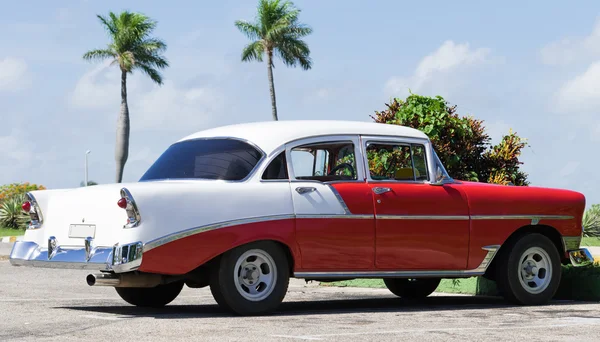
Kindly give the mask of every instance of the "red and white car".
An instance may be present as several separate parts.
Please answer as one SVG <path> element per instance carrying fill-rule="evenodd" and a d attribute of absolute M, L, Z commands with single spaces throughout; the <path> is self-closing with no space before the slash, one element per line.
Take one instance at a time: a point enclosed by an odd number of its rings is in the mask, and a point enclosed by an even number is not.
<path fill-rule="evenodd" d="M 33 218 L 22 242 L 16 242 L 9 258 L 13 265 L 98 270 L 86 277 L 89 285 L 113 286 L 123 299 L 132 305 L 161 307 L 175 299 L 184 285 L 194 288 L 209 286 L 214 297 L 221 307 L 243 315 L 260 314 L 275 310 L 285 296 L 290 277 L 322 281 L 361 278 L 382 278 L 392 293 L 409 299 L 431 295 L 442 278 L 462 278 L 482 275 L 496 281 L 504 296 L 510 301 L 526 305 L 546 303 L 554 295 L 561 277 L 561 262 L 581 266 L 594 262 L 588 250 L 580 248 L 585 199 L 582 194 L 568 190 L 494 185 L 453 180 L 447 174 L 425 133 L 408 127 L 362 122 L 328 121 L 279 121 L 235 125 L 206 130 L 189 136 L 171 145 L 137 182 L 58 190 L 32 191 L 23 207 Z"/>

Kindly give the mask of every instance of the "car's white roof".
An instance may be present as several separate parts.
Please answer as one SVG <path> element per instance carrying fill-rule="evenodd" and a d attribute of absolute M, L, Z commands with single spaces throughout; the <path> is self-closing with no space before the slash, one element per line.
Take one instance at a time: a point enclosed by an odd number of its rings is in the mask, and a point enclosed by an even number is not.
<path fill-rule="evenodd" d="M 223 126 L 205 130 L 189 135 L 179 141 L 201 138 L 220 137 L 232 137 L 246 140 L 252 142 L 268 154 L 278 147 L 290 141 L 312 136 L 354 134 L 369 135 L 383 135 L 427 139 L 427 135 L 416 129 L 403 126 L 370 122 L 348 121 L 318 120 L 303 120 L 287 121 L 271 121 L 247 123 Z"/>

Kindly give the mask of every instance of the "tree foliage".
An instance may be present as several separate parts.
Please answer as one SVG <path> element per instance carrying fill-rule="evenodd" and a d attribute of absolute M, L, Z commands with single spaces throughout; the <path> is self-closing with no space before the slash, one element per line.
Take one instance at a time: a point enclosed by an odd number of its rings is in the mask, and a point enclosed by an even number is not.
<path fill-rule="evenodd" d="M 46 188 L 42 185 L 34 184 L 30 184 L 28 181 L 24 183 L 16 183 L 8 184 L 0 186 L 0 203 L 7 199 L 12 198 L 19 195 L 23 195 L 30 191 L 39 190 L 45 190 Z"/>
<path fill-rule="evenodd" d="M 376 122 L 381 123 L 401 125 L 419 129 L 428 135 L 436 152 L 446 168 L 450 176 L 459 180 L 482 182 L 499 184 L 528 185 L 527 176 L 519 167 L 522 163 L 519 159 L 522 149 L 527 146 L 525 140 L 510 130 L 497 145 L 491 146 L 491 139 L 485 132 L 485 128 L 482 120 L 478 120 L 470 116 L 459 116 L 456 109 L 457 105 L 451 106 L 441 96 L 431 97 L 423 96 L 411 93 L 405 100 L 395 99 L 382 111 L 376 111 L 375 115 L 370 117 Z"/>
<path fill-rule="evenodd" d="M 312 68 L 312 61 L 310 57 L 310 50 L 306 42 L 301 39 L 312 33 L 312 29 L 306 25 L 299 22 L 300 10 L 294 7 L 293 3 L 289 1 L 271 0 L 259 0 L 255 22 L 240 20 L 235 21 L 235 25 L 251 42 L 243 48 L 241 60 L 245 62 L 254 61 L 262 62 L 266 53 L 273 119 L 278 120 L 272 68 L 274 67 L 273 56 L 278 56 L 286 66 L 293 66 L 299 65 L 305 70 Z"/>
<path fill-rule="evenodd" d="M 89 51 L 82 56 L 86 60 L 103 60 L 108 59 L 112 60 L 112 64 L 117 64 L 123 72 L 131 73 L 135 70 L 139 70 L 149 76 L 152 80 L 158 84 L 163 84 L 162 77 L 158 70 L 168 67 L 168 62 L 162 54 L 166 49 L 166 44 L 161 40 L 150 36 L 156 26 L 156 22 L 143 14 L 124 11 L 118 15 L 112 12 L 109 13 L 107 17 L 100 15 L 97 16 L 109 35 L 110 42 L 106 48 L 93 50 Z"/>

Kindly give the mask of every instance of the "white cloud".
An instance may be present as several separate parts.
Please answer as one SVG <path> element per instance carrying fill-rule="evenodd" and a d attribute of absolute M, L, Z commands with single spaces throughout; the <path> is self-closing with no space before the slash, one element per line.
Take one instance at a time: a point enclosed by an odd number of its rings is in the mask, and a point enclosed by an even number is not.
<path fill-rule="evenodd" d="M 578 161 L 569 161 L 562 167 L 559 173 L 560 178 L 561 177 L 567 177 L 573 175 L 578 169 L 581 163 Z"/>
<path fill-rule="evenodd" d="M 566 82 L 559 90 L 556 98 L 558 111 L 571 114 L 585 112 L 596 112 L 600 102 L 600 60 L 589 66 L 586 71 L 574 78 Z"/>
<path fill-rule="evenodd" d="M 23 59 L 8 57 L 0 60 L 0 91 L 18 91 L 27 88 L 31 83 L 31 76 L 28 69 L 27 63 Z"/>
<path fill-rule="evenodd" d="M 436 92 L 442 92 L 447 95 L 458 83 L 464 81 L 464 77 L 454 77 L 458 71 L 465 71 L 471 67 L 488 63 L 493 61 L 490 49 L 486 48 L 480 48 L 474 49 L 470 47 L 469 43 L 458 44 L 450 40 L 443 43 L 438 49 L 431 54 L 423 58 L 418 65 L 413 75 L 409 77 L 394 77 L 388 80 L 385 86 L 386 95 L 395 96 L 399 96 L 399 94 L 408 94 L 408 89 L 414 92 L 421 92 L 431 90 L 434 88 Z"/>
<path fill-rule="evenodd" d="M 0 136 L 0 160 L 3 160 L 0 164 L 0 173 L 3 179 L 15 179 L 29 166 L 34 158 L 33 151 L 30 143 L 27 142 L 26 136 L 26 132 L 13 129 L 9 135 L 4 136 Z"/>
<path fill-rule="evenodd" d="M 583 37 L 567 37 L 551 43 L 542 48 L 540 52 L 542 61 L 544 64 L 551 65 L 566 65 L 584 61 L 585 62 L 591 59 L 597 59 L 600 55 L 600 17 L 596 22 L 590 34 Z"/>
<path fill-rule="evenodd" d="M 162 86 L 155 85 L 144 75 L 137 74 L 128 77 L 127 85 L 129 110 L 132 115 L 136 117 L 135 124 L 132 123 L 132 130 L 155 129 L 167 130 L 194 129 L 200 129 L 207 126 L 211 118 L 219 114 L 224 105 L 224 98 L 219 90 L 209 86 L 201 87 L 181 87 L 171 80 L 165 80 Z M 69 97 L 69 102 L 72 108 L 90 111 L 113 111 L 118 110 L 120 103 L 120 74 L 117 68 L 105 63 L 87 72 L 81 77 Z"/>

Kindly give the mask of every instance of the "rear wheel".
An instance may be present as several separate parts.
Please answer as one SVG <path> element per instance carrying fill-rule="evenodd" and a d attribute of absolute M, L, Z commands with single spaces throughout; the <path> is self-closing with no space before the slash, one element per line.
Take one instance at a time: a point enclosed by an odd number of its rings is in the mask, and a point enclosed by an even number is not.
<path fill-rule="evenodd" d="M 182 281 L 181 281 L 160 285 L 150 288 L 115 287 L 116 291 L 122 299 L 130 304 L 141 307 L 151 307 L 156 308 L 165 306 L 174 300 L 180 293 L 184 284 Z"/>
<path fill-rule="evenodd" d="M 210 288 L 214 298 L 221 307 L 240 315 L 256 315 L 269 313 L 277 308 L 287 293 L 289 281 L 289 268 L 286 255 L 278 244 L 266 241 L 262 241 L 238 247 L 224 254 L 219 262 L 211 271 Z"/>
<path fill-rule="evenodd" d="M 550 239 L 543 235 L 536 233 L 532 233 L 524 236 L 506 246 L 506 250 L 500 255 L 497 266 L 497 274 L 496 279 L 499 290 L 508 301 L 522 305 L 536 305 L 548 303 L 557 291 L 561 277 L 560 255 L 557 249 Z"/>
<path fill-rule="evenodd" d="M 392 293 L 400 297 L 408 299 L 415 299 L 424 298 L 428 296 L 436 290 L 441 280 L 442 279 L 436 278 L 403 279 L 399 278 L 389 278 L 384 280 L 385 285 Z"/>

